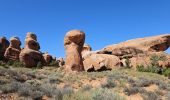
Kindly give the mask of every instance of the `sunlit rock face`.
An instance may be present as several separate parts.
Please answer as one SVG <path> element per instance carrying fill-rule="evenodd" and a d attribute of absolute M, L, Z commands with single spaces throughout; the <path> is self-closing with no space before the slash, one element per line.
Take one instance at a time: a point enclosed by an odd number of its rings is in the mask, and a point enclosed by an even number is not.
<path fill-rule="evenodd" d="M 36 67 L 39 62 L 43 65 L 44 63 L 45 65 L 45 61 L 43 56 L 41 52 L 39 51 L 40 47 L 38 42 L 37 41 L 37 37 L 34 33 L 30 32 L 28 32 L 25 40 L 25 47 L 23 50 L 22 49 L 19 57 L 21 62 L 23 62 L 23 64 L 27 67 Z"/>
<path fill-rule="evenodd" d="M 101 50 L 100 52 L 104 54 L 109 54 L 121 57 L 121 58 L 126 57 L 133 57 L 134 55 L 141 54 L 148 52 L 159 52 L 164 51 L 168 49 L 170 45 L 170 34 L 165 34 L 163 35 L 155 36 L 143 38 L 140 38 L 126 41 L 121 43 L 108 46 Z"/>
<path fill-rule="evenodd" d="M 18 60 L 19 60 L 19 55 L 21 51 L 20 45 L 21 47 L 21 42 L 19 38 L 17 37 L 12 37 L 10 40 L 10 45 L 6 50 L 5 54 L 4 55 L 7 60 L 15 60 L 13 61 Z"/>
<path fill-rule="evenodd" d="M 85 33 L 79 30 L 71 30 L 73 31 L 68 31 L 70 32 L 66 33 L 64 40 L 64 44 L 66 55 L 66 70 L 71 71 L 84 71 L 84 69 L 82 57 L 81 53 L 82 51 L 85 40 Z"/>
<path fill-rule="evenodd" d="M 0 37 L 0 60 L 4 60 L 5 59 L 4 55 L 6 50 L 9 46 L 10 44 L 8 40 L 7 41 L 6 37 Z"/>

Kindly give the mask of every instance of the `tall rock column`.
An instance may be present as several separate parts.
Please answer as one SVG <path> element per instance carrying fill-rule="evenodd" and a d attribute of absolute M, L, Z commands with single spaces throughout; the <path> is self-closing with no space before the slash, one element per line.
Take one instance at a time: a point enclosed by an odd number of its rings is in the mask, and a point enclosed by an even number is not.
<path fill-rule="evenodd" d="M 85 40 L 85 33 L 79 30 L 71 30 L 73 31 L 68 31 L 70 32 L 66 33 L 65 39 L 64 37 L 64 43 L 66 55 L 66 70 L 69 71 L 75 71 L 79 72 L 80 71 L 84 71 L 84 69 L 82 57 L 81 53 L 82 51 Z"/>
<path fill-rule="evenodd" d="M 6 51 L 4 55 L 7 60 L 15 60 L 13 61 L 18 60 L 19 60 L 19 55 L 21 50 L 20 45 L 21 47 L 21 42 L 19 38 L 17 37 L 12 37 L 10 40 L 10 45 L 6 50 Z"/>
<path fill-rule="evenodd" d="M 25 40 L 25 47 L 23 50 L 22 49 L 19 57 L 21 62 L 23 62 L 23 64 L 27 67 L 36 67 L 39 62 L 41 62 L 43 65 L 45 62 L 45 61 L 41 52 L 39 51 L 40 47 L 38 42 L 37 41 L 37 37 L 34 33 L 28 32 Z"/>
<path fill-rule="evenodd" d="M 10 43 L 9 42 L 6 38 L 7 37 L 0 37 L 0 60 L 4 60 L 4 54 L 6 50 L 9 46 Z"/>

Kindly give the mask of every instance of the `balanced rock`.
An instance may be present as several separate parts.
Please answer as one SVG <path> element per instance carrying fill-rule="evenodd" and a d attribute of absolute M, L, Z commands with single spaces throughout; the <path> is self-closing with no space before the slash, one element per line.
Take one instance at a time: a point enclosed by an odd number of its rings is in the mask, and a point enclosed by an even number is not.
<path fill-rule="evenodd" d="M 163 35 L 155 36 L 151 37 L 141 38 L 131 40 L 117 44 L 111 45 L 106 47 L 102 50 L 99 52 L 102 54 L 109 54 L 118 56 L 122 58 L 128 57 L 127 56 L 131 58 L 132 57 L 138 54 L 143 54 L 147 52 L 155 52 L 164 51 L 168 49 L 170 45 L 170 34 L 165 34 Z"/>
<path fill-rule="evenodd" d="M 9 46 L 10 43 L 9 42 L 6 38 L 7 37 L 0 37 L 0 60 L 4 60 L 4 54 L 6 50 Z"/>
<path fill-rule="evenodd" d="M 119 58 L 117 56 L 105 54 L 98 54 L 95 52 L 89 52 L 89 54 L 85 54 L 87 55 L 83 57 L 83 59 L 84 67 L 85 71 L 89 72 L 94 71 L 99 71 L 112 70 L 112 69 L 117 67 L 121 67 L 121 62 Z"/>
<path fill-rule="evenodd" d="M 23 62 L 23 64 L 27 67 L 36 67 L 39 62 L 42 64 L 46 63 L 45 62 L 44 58 L 41 52 L 39 51 L 40 47 L 38 41 L 37 43 L 37 38 L 35 34 L 29 32 L 29 34 L 28 32 L 25 40 L 25 47 L 23 50 L 22 49 L 19 57 L 21 62 Z"/>
<path fill-rule="evenodd" d="M 10 45 L 6 50 L 5 54 L 4 55 L 6 59 L 11 60 L 19 60 L 19 55 L 21 51 L 20 45 L 21 47 L 21 42 L 19 38 L 17 37 L 12 37 L 10 40 Z"/>
<path fill-rule="evenodd" d="M 82 51 L 85 39 L 85 33 L 81 31 L 77 30 L 71 30 L 73 31 L 68 31 L 70 32 L 66 33 L 65 39 L 64 37 L 64 43 L 66 55 L 66 70 L 73 71 L 83 71 L 84 69 L 82 57 L 81 53 Z"/>
<path fill-rule="evenodd" d="M 46 52 L 46 53 L 43 54 L 44 59 L 47 65 L 51 63 L 53 59 L 51 55 Z"/>

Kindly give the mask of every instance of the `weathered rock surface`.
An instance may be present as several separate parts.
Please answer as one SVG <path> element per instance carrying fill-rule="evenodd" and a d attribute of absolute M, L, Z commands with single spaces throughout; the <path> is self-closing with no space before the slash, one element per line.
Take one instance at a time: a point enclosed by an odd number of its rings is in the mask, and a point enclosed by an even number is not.
<path fill-rule="evenodd" d="M 90 45 L 86 44 L 84 44 L 81 54 L 82 54 L 82 56 L 91 51 L 92 51 L 92 49 Z"/>
<path fill-rule="evenodd" d="M 21 51 L 20 45 L 21 47 L 21 42 L 19 38 L 17 37 L 12 37 L 10 40 L 10 45 L 6 50 L 6 51 L 4 55 L 7 60 L 19 60 L 19 55 Z"/>
<path fill-rule="evenodd" d="M 117 56 L 105 54 L 98 54 L 94 52 L 89 53 L 88 55 L 84 56 L 84 62 L 83 60 L 85 70 L 89 72 L 92 71 L 97 71 L 112 70 L 114 68 L 122 66 L 121 65 L 120 60 Z"/>
<path fill-rule="evenodd" d="M 45 61 L 47 65 L 51 63 L 53 59 L 51 55 L 47 53 L 44 53 L 43 56 Z"/>
<path fill-rule="evenodd" d="M 4 58 L 4 54 L 6 50 L 9 46 L 10 43 L 9 42 L 6 38 L 7 37 L 0 37 L 0 60 L 3 60 Z"/>
<path fill-rule="evenodd" d="M 65 61 L 64 58 L 58 58 L 57 61 L 58 62 L 60 67 L 65 65 Z"/>
<path fill-rule="evenodd" d="M 151 65 L 154 61 L 154 64 L 156 64 L 160 67 L 164 67 L 165 68 L 170 67 L 170 55 L 169 55 L 164 52 L 148 52 L 150 53 L 135 56 L 131 58 L 130 57 L 131 66 L 132 64 L 133 68 L 136 68 L 137 65 L 142 65 L 146 67 L 147 66 L 151 66 Z M 157 59 L 155 61 L 151 60 L 153 59 Z"/>
<path fill-rule="evenodd" d="M 41 52 L 39 51 L 40 47 L 38 42 L 36 41 L 37 39 L 35 34 L 29 32 L 29 34 L 28 32 L 25 40 L 25 47 L 23 50 L 22 49 L 19 57 L 21 62 L 23 62 L 23 64 L 27 67 L 36 67 L 39 62 L 41 62 L 42 66 L 45 62 L 44 58 Z"/>
<path fill-rule="evenodd" d="M 81 53 L 82 51 L 85 39 L 85 33 L 81 31 L 77 30 L 71 30 L 73 31 L 69 31 L 68 34 L 67 32 L 65 37 L 64 40 L 64 44 L 66 55 L 66 70 L 71 71 L 83 71 L 84 69 L 82 57 Z"/>
<path fill-rule="evenodd" d="M 147 52 L 155 52 L 164 51 L 168 49 L 170 45 L 170 34 L 165 34 L 163 35 L 155 36 L 151 37 L 141 38 L 131 40 L 117 44 L 111 45 L 106 47 L 102 50 L 100 51 L 101 55 L 102 53 L 105 54 L 109 54 L 121 57 L 122 58 L 129 57 L 133 57 L 135 55 L 139 54 L 143 54 Z"/>

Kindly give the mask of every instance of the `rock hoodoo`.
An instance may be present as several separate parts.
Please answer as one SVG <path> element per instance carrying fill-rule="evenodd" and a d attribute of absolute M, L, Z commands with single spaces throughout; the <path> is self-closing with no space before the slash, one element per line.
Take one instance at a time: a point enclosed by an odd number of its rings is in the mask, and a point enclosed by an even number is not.
<path fill-rule="evenodd" d="M 20 61 L 24 63 L 23 64 L 27 67 L 36 67 L 39 62 L 41 62 L 43 65 L 45 62 L 44 58 L 41 52 L 39 51 L 40 47 L 38 41 L 37 43 L 37 38 L 35 34 L 30 32 L 28 32 L 25 40 L 25 47 L 22 51 L 21 49 L 20 57 Z"/>
<path fill-rule="evenodd" d="M 65 37 L 64 40 L 64 44 L 66 55 L 66 70 L 73 71 L 83 71 L 84 69 L 82 57 L 81 53 L 82 51 L 85 40 L 85 33 L 79 30 L 71 30 L 73 31 L 69 31 L 68 34 L 67 32 Z"/>
<path fill-rule="evenodd" d="M 20 45 L 21 47 L 21 42 L 19 38 L 17 37 L 12 37 L 10 40 L 10 45 L 6 50 L 5 54 L 4 55 L 7 60 L 11 60 L 16 61 L 14 60 L 19 60 L 19 55 L 21 51 Z"/>
<path fill-rule="evenodd" d="M 10 43 L 9 42 L 6 38 L 7 37 L 0 37 L 0 60 L 4 60 L 4 54 L 6 50 L 9 46 Z"/>

